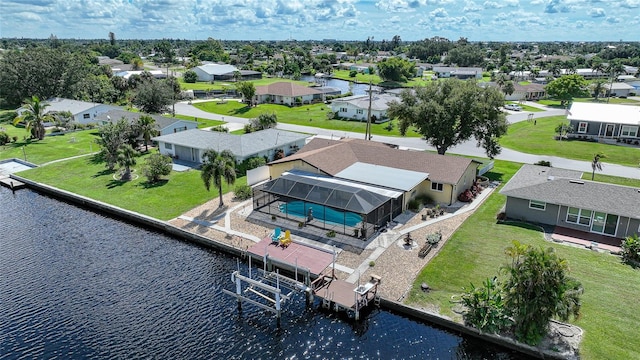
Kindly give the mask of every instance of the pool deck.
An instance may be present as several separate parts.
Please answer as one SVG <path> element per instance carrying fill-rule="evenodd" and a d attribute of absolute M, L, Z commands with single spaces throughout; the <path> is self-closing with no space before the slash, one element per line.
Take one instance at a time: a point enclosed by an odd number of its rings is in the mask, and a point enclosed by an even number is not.
<path fill-rule="evenodd" d="M 318 275 L 333 263 L 333 254 L 327 251 L 308 246 L 294 241 L 288 247 L 283 247 L 272 243 L 271 237 L 269 236 L 264 238 L 259 242 L 252 246 L 247 251 L 251 254 L 261 258 L 268 254 L 269 257 L 288 264 L 295 265 L 309 269 L 312 274 Z"/>

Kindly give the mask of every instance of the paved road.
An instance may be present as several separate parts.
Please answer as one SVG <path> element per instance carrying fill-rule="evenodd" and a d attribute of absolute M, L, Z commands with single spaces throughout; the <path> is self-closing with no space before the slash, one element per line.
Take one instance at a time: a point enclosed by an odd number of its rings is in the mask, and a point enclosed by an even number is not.
<path fill-rule="evenodd" d="M 534 163 L 541 160 L 550 161 L 552 166 L 586 172 L 592 172 L 591 162 L 573 160 L 559 157 L 528 154 L 504 148 L 496 159 L 525 163 Z M 247 124 L 248 120 L 243 118 L 213 114 L 200 110 L 185 102 L 175 104 L 176 113 L 194 117 L 225 121 L 231 123 Z M 359 138 L 364 138 L 364 134 L 331 130 L 290 124 L 279 123 L 277 127 L 279 129 L 320 135 L 338 138 L 344 137 Z M 406 148 L 435 151 L 434 147 L 429 146 L 425 141 L 419 138 L 397 137 L 374 135 L 371 140 L 393 144 Z M 635 168 L 603 162 L 603 171 L 598 173 L 615 176 L 640 179 L 640 167 Z M 476 146 L 476 140 L 471 140 L 460 144 L 448 150 L 448 153 L 471 156 L 486 157 L 483 149 Z M 565 114 L 565 110 L 557 109 L 547 109 L 544 111 L 532 113 L 534 119 L 538 118 Z M 529 112 L 510 112 L 506 119 L 511 123 L 528 120 Z M 542 107 L 535 103 L 525 103 L 530 106 Z M 639 149 L 628 149 L 633 152 Z"/>

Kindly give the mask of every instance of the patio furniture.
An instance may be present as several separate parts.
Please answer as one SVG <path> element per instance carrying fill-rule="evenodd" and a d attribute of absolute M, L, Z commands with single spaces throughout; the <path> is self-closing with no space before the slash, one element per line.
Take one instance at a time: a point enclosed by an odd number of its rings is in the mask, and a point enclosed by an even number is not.
<path fill-rule="evenodd" d="M 271 237 L 272 241 L 272 243 L 274 243 L 278 244 L 282 235 L 281 229 L 278 227 L 276 227 Z"/>

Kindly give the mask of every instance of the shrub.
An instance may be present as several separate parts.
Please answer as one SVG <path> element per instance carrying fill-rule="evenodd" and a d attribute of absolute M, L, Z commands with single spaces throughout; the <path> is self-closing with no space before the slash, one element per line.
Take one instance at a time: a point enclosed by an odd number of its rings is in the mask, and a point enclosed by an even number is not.
<path fill-rule="evenodd" d="M 227 133 L 229 132 L 229 129 L 226 127 L 222 125 L 218 125 L 211 128 L 211 131 Z"/>
<path fill-rule="evenodd" d="M 640 239 L 636 233 L 632 236 L 628 236 L 622 243 L 622 258 L 625 263 L 631 264 L 635 266 L 640 266 Z"/>
<path fill-rule="evenodd" d="M 188 70 L 183 74 L 183 78 L 186 83 L 195 83 L 197 80 L 197 76 L 196 72 L 192 70 Z"/>
<path fill-rule="evenodd" d="M 409 201 L 408 205 L 408 209 L 414 211 L 418 211 L 420 204 L 420 203 L 417 199 L 413 199 Z"/>
<path fill-rule="evenodd" d="M 484 332 L 493 333 L 498 333 L 512 325 L 510 318 L 510 313 L 504 302 L 502 290 L 496 278 L 491 279 L 487 278 L 482 287 L 477 288 L 472 284 L 468 292 L 462 294 L 462 301 L 468 310 L 464 313 L 463 318 L 466 324 L 474 327 Z"/>
<path fill-rule="evenodd" d="M 147 178 L 149 183 L 155 183 L 159 181 L 162 176 L 169 175 L 172 169 L 172 161 L 170 156 L 158 154 L 151 154 L 147 159 L 142 169 L 142 174 Z"/>
<path fill-rule="evenodd" d="M 349 73 L 349 77 L 353 77 L 352 78 L 356 77 L 358 72 L 355 70 L 351 70 Z"/>
<path fill-rule="evenodd" d="M 336 232 L 333 230 L 329 230 L 331 231 L 327 232 L 326 236 L 327 234 L 327 238 L 328 237 L 332 238 L 336 236 Z"/>
<path fill-rule="evenodd" d="M 429 195 L 425 194 L 421 194 L 417 196 L 416 197 L 415 199 L 420 203 L 424 205 L 427 205 L 433 203 L 433 201 L 431 197 Z"/>
<path fill-rule="evenodd" d="M 375 265 L 375 261 L 370 261 L 369 264 L 370 267 L 374 267 Z"/>
<path fill-rule="evenodd" d="M 9 135 L 5 132 L 0 132 L 0 145 L 4 145 L 8 143 L 9 143 L 10 139 Z"/>
<path fill-rule="evenodd" d="M 235 197 L 240 200 L 246 200 L 252 197 L 252 188 L 248 185 L 240 185 L 235 187 Z"/>
<path fill-rule="evenodd" d="M 437 230 L 439 231 L 429 234 L 428 234 L 426 239 L 428 244 L 434 245 L 438 244 L 441 240 L 442 238 L 442 234 L 440 230 Z"/>

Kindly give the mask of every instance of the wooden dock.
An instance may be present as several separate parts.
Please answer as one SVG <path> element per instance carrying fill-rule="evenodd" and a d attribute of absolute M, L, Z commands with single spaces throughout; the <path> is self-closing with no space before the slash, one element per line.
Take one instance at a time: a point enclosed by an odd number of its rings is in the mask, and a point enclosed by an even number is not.
<path fill-rule="evenodd" d="M 21 189 L 27 186 L 23 183 L 17 180 L 7 177 L 5 178 L 0 178 L 0 185 L 4 186 L 13 190 L 13 191 Z"/>
<path fill-rule="evenodd" d="M 334 310 L 335 312 L 344 311 L 349 315 L 359 321 L 361 309 L 368 306 L 372 301 L 376 302 L 380 300 L 377 295 L 377 288 L 380 282 L 380 277 L 373 275 L 370 281 L 364 284 L 359 285 L 336 279 L 329 276 L 321 276 L 312 283 L 312 288 L 315 296 L 321 298 L 323 307 Z"/>
<path fill-rule="evenodd" d="M 309 269 L 312 274 L 316 276 L 320 274 L 328 267 L 332 264 L 335 255 L 327 251 L 311 247 L 304 244 L 293 242 L 286 247 L 272 244 L 271 237 L 266 237 L 246 250 L 257 259 L 261 259 L 266 255 L 283 263 L 287 263 L 297 267 Z"/>

